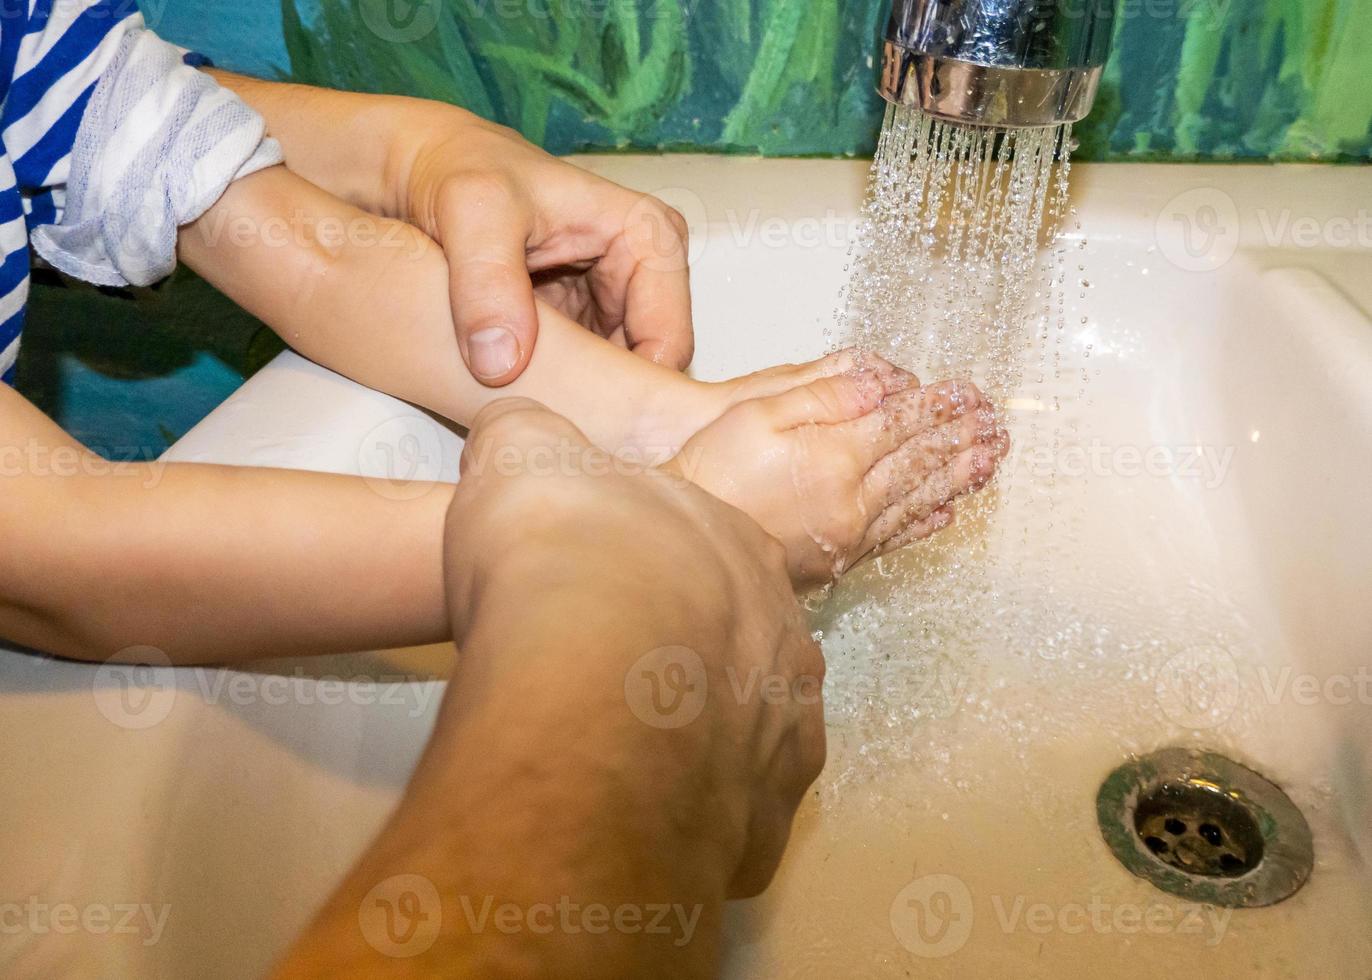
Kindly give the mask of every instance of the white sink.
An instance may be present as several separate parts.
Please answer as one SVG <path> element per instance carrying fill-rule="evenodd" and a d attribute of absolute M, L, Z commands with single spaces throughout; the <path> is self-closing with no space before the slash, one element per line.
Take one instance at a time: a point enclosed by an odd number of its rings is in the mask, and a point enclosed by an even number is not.
<path fill-rule="evenodd" d="M 725 972 L 730 977 L 940 976 L 955 977 L 1359 977 L 1372 974 L 1372 614 L 1372 523 L 1365 518 L 1372 463 L 1372 245 L 1357 208 L 1372 198 L 1372 170 L 1316 167 L 1083 166 L 1075 169 L 1068 258 L 1091 288 L 1069 292 L 1059 381 L 1029 382 L 1010 405 L 1016 452 L 993 517 L 969 515 L 947 540 L 849 577 L 817 617 L 829 660 L 830 764 L 801 812 L 781 875 L 763 898 L 730 907 Z M 396 801 L 430 727 L 450 647 L 319 660 L 307 673 L 402 677 L 392 692 L 296 677 L 284 699 L 266 678 L 303 665 L 274 663 L 253 672 L 152 672 L 142 678 L 159 724 L 134 728 L 111 673 L 14 654 L 0 658 L 0 723 L 8 750 L 0 804 L 14 828 L 0 847 L 0 894 L 24 902 L 169 907 L 158 935 L 0 931 L 0 967 L 9 975 L 242 977 L 263 971 L 368 841 Z M 717 378 L 823 352 L 867 167 L 861 162 L 615 157 L 588 161 L 607 175 L 666 197 L 693 221 L 698 375 Z M 1096 787 L 1127 756 L 1172 744 L 1218 750 L 1276 780 L 1303 810 L 1315 836 L 1316 868 L 1302 891 L 1273 908 L 1229 911 L 1190 907 L 1130 875 L 1111 856 L 1095 824 Z M 169 451 L 168 457 L 385 474 L 376 436 L 423 432 L 428 474 L 455 478 L 460 440 L 407 407 L 284 354 Z M 947 609 L 949 569 L 973 556 L 964 609 Z M 1043 459 L 1052 431 L 1063 441 Z"/>

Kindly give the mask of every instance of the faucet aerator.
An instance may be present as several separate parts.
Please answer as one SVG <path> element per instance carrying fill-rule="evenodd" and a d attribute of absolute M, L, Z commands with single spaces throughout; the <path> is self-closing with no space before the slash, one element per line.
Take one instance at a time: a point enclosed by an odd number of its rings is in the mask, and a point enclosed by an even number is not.
<path fill-rule="evenodd" d="M 1115 14 L 1115 0 L 895 0 L 884 38 L 879 93 L 891 104 L 914 107 L 937 118 L 962 124 L 1003 128 L 1045 127 L 1078 121 L 1091 110 L 1109 49 Z"/>

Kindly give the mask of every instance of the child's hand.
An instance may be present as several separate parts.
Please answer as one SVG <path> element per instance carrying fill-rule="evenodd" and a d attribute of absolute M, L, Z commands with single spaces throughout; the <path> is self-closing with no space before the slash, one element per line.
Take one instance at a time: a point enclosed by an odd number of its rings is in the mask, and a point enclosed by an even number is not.
<path fill-rule="evenodd" d="M 697 434 L 668 465 L 678 473 L 749 514 L 786 546 L 790 573 L 797 586 L 828 581 L 860 561 L 930 535 L 953 521 L 952 499 L 985 484 L 1008 449 L 1008 437 L 978 389 L 969 382 L 951 381 L 929 386 L 908 386 L 909 376 L 879 361 L 859 370 L 820 377 L 786 391 L 742 400 Z M 785 369 L 793 374 L 842 364 L 832 358 L 808 366 Z M 759 386 L 758 375 L 744 383 Z"/>

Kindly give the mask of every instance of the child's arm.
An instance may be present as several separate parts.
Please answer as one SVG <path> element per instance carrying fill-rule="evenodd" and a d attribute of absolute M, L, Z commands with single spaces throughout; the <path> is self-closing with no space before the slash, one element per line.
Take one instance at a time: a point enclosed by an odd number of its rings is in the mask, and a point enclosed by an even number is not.
<path fill-rule="evenodd" d="M 108 463 L 83 448 L 11 389 L 0 387 L 0 637 L 60 655 L 103 662 L 134 646 L 154 646 L 175 663 L 214 662 L 380 648 L 439 641 L 449 635 L 442 580 L 442 531 L 453 487 L 439 484 L 415 499 L 399 500 L 380 495 L 363 479 L 318 473 L 191 464 Z"/>

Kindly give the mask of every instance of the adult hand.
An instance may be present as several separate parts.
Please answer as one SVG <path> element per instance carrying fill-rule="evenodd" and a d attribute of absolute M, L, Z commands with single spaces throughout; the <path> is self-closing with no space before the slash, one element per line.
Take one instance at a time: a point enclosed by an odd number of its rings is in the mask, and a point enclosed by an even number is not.
<path fill-rule="evenodd" d="M 685 223 L 679 214 L 652 196 L 625 189 L 545 153 L 513 132 L 453 106 L 427 100 L 336 91 L 255 79 L 216 70 L 210 73 L 264 115 L 269 132 L 282 144 L 293 173 L 361 209 L 414 224 L 443 246 L 449 260 L 451 298 L 460 350 L 473 375 L 488 386 L 501 386 L 517 378 L 528 362 L 536 340 L 535 292 L 587 327 L 645 357 L 678 370 L 686 368 L 693 354 Z"/>
<path fill-rule="evenodd" d="M 466 660 L 456 684 L 478 679 L 482 691 L 518 690 L 526 729 L 579 731 L 580 749 L 564 763 L 569 786 L 593 787 L 606 764 L 633 779 L 641 813 L 672 814 L 673 825 L 724 849 L 729 894 L 753 894 L 765 887 L 780 859 L 795 809 L 822 765 L 825 747 L 820 693 L 824 662 L 787 580 L 785 549 L 746 515 L 664 470 L 628 467 L 591 444 L 571 423 L 526 399 L 503 399 L 481 411 L 463 452 L 463 475 L 450 509 L 446 535 L 446 570 L 455 638 L 462 649 L 483 645 L 481 629 L 499 628 L 504 648 Z M 699 684 L 700 700 L 685 707 L 692 715 L 658 719 L 652 699 L 654 681 Z M 541 649 L 510 649 L 511 622 L 495 611 L 502 607 L 529 624 L 550 611 L 557 631 Z M 767 678 L 769 690 L 787 690 L 794 697 L 735 697 L 740 677 Z M 569 622 L 594 639 L 594 657 L 568 662 Z M 545 757 L 560 748 L 540 739 L 533 750 Z M 543 718 L 528 702 L 542 691 Z M 697 795 L 704 784 L 712 787 L 709 801 Z M 586 744 L 594 739 L 599 747 L 588 759 Z"/>
<path fill-rule="evenodd" d="M 745 515 L 665 471 L 629 472 L 563 419 L 524 399 L 503 399 L 485 408 L 474 423 L 446 524 L 444 576 L 458 659 L 428 746 L 390 823 L 280 968 L 279 977 L 464 976 L 710 976 L 716 971 L 724 898 L 760 892 L 778 865 L 796 808 L 823 763 L 822 659 L 789 586 L 782 547 Z M 388 916 L 404 899 L 414 928 L 397 934 Z M 613 930 L 592 925 L 597 908 L 617 924 Z M 529 928 L 504 928 L 512 918 Z"/>
<path fill-rule="evenodd" d="M 451 300 L 460 350 L 474 376 L 489 386 L 505 385 L 521 374 L 536 343 L 537 325 L 533 296 L 537 294 L 589 329 L 653 361 L 681 370 L 689 364 L 693 351 L 688 275 L 687 226 L 681 215 L 653 196 L 629 190 L 545 153 L 512 131 L 453 107 L 424 103 L 422 110 L 430 119 L 415 131 L 424 134 L 409 154 L 398 199 L 403 217 L 441 244 L 449 259 Z"/>

